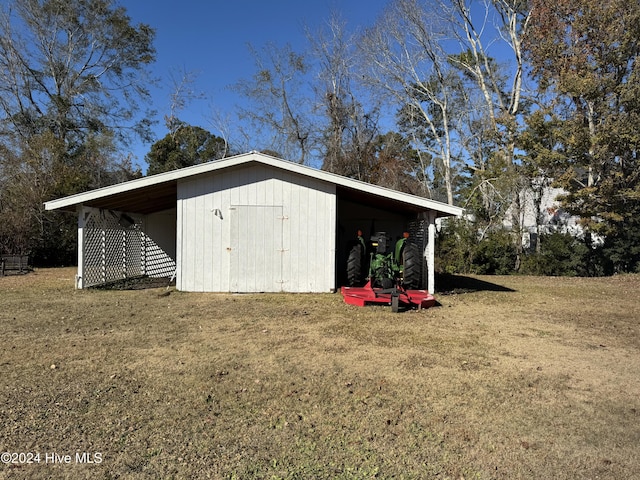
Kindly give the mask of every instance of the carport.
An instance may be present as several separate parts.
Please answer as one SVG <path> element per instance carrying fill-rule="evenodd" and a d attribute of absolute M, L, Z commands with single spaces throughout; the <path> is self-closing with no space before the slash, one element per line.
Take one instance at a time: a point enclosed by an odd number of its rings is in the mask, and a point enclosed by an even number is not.
<path fill-rule="evenodd" d="M 434 267 L 435 222 L 437 218 L 463 214 L 460 208 L 351 179 L 255 152 L 245 154 L 143 178 L 47 202 L 45 209 L 72 211 L 78 214 L 78 268 L 76 287 L 84 288 L 136 276 L 175 277 L 177 289 L 185 291 L 235 292 L 325 292 L 337 290 L 343 281 L 348 244 L 360 229 L 366 234 L 382 230 L 394 239 L 409 231 L 424 253 L 424 286 L 435 292 Z"/>

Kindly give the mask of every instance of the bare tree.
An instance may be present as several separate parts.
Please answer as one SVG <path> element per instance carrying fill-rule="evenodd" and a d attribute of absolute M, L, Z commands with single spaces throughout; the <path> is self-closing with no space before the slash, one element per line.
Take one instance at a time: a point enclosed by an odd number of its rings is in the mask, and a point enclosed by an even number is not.
<path fill-rule="evenodd" d="M 146 24 L 133 25 L 125 10 L 112 0 L 16 0 L 2 3 L 0 14 L 0 153 L 12 152 L 0 156 L 0 248 L 34 254 L 37 262 L 58 264 L 72 261 L 75 226 L 57 212 L 44 213 L 42 203 L 54 196 L 66 195 L 112 183 L 117 179 L 138 175 L 126 158 L 120 162 L 117 148 L 138 135 L 144 140 L 150 139 L 150 112 L 143 111 L 143 103 L 150 100 L 149 87 L 152 82 L 147 67 L 155 60 L 154 31 Z"/>
<path fill-rule="evenodd" d="M 483 0 L 484 15 L 474 14 L 471 7 L 478 4 L 470 0 L 452 0 L 449 7 L 441 3 L 443 10 L 448 13 L 449 23 L 454 27 L 452 31 L 459 43 L 461 53 L 450 58 L 475 84 L 480 90 L 485 101 L 485 108 L 497 137 L 502 138 L 503 154 L 508 163 L 512 163 L 514 159 L 515 139 L 518 115 L 522 114 L 522 103 L 524 64 L 522 46 L 522 39 L 526 33 L 531 12 L 527 7 L 527 2 L 523 0 Z M 512 57 L 509 64 L 512 68 L 510 86 L 505 80 L 505 65 L 497 63 L 489 53 L 487 46 L 496 42 L 496 37 L 486 33 L 492 29 L 496 30 L 497 35 L 511 49 Z"/>
<path fill-rule="evenodd" d="M 453 204 L 452 162 L 454 158 L 452 137 L 458 121 L 457 114 L 453 106 L 460 94 L 460 83 L 443 45 L 448 36 L 447 25 L 441 22 L 437 11 L 425 8 L 415 0 L 396 0 L 374 27 L 365 32 L 361 43 L 364 63 L 367 67 L 364 75 L 368 84 L 390 97 L 395 103 L 403 106 L 403 119 L 413 128 L 414 140 L 430 158 L 437 158 L 441 169 L 448 203 Z M 416 133 L 421 125 L 423 133 Z"/>
<path fill-rule="evenodd" d="M 255 131 L 270 134 L 269 148 L 281 152 L 289 159 L 297 158 L 298 163 L 303 164 L 307 162 L 310 151 L 314 144 L 311 116 L 312 100 L 304 93 L 305 76 L 309 68 L 305 56 L 292 50 L 289 45 L 279 48 L 273 44 L 267 44 L 260 53 L 251 47 L 256 64 L 257 71 L 251 79 L 239 81 L 234 87 L 237 92 L 251 100 L 251 108 L 241 109 L 241 117 L 249 120 Z M 255 142 L 255 133 L 246 136 Z"/>
<path fill-rule="evenodd" d="M 192 101 L 204 98 L 204 94 L 196 90 L 194 86 L 197 77 L 197 73 L 193 71 L 188 71 L 183 68 L 180 70 L 175 69 L 170 72 L 170 76 L 172 90 L 170 94 L 169 113 L 164 116 L 165 124 L 171 136 L 174 137 L 177 131 L 184 123 L 179 117 L 179 112 L 184 110 Z"/>
<path fill-rule="evenodd" d="M 500 199 L 508 198 L 512 229 L 515 235 L 514 243 L 517 251 L 516 271 L 519 267 L 522 248 L 521 238 L 523 233 L 521 192 L 529 185 L 529 179 L 520 174 L 515 163 L 516 141 L 521 124 L 524 66 L 522 40 L 527 31 L 531 12 L 527 0 L 484 0 L 480 10 L 478 3 L 471 0 L 453 0 L 447 4 L 441 3 L 443 10 L 448 12 L 448 22 L 452 25 L 461 53 L 450 57 L 452 61 L 481 93 L 484 100 L 484 111 L 489 120 L 494 149 L 491 169 L 485 163 L 475 166 L 479 179 L 479 191 L 483 196 L 482 203 L 490 208 L 491 200 L 498 188 L 501 192 Z M 508 46 L 511 54 L 508 70 L 492 58 L 487 49 L 498 40 Z"/>
<path fill-rule="evenodd" d="M 334 12 L 324 28 L 317 32 L 308 32 L 314 58 L 318 61 L 318 80 L 315 86 L 318 103 L 317 107 L 324 119 L 324 133 L 321 140 L 322 169 L 365 181 L 371 181 L 371 164 L 374 160 L 374 142 L 378 134 L 378 109 L 376 102 L 364 101 L 364 93 L 357 80 L 355 35 L 347 33 L 346 23 Z"/>
<path fill-rule="evenodd" d="M 0 12 L 0 110 L 3 132 L 24 137 L 49 131 L 64 141 L 70 149 L 82 144 L 84 137 L 109 131 L 123 141 L 132 133 L 148 135 L 149 118 L 138 120 L 133 115 L 140 110 L 140 102 L 150 99 L 148 88 L 150 81 L 145 67 L 154 60 L 155 54 L 152 44 L 154 31 L 146 25 L 132 26 L 123 8 L 115 6 L 112 0 L 96 0 L 91 2 L 51 0 L 45 2 L 34 0 L 16 0 L 14 7 Z"/>
<path fill-rule="evenodd" d="M 224 140 L 224 150 L 222 158 L 224 158 L 231 153 L 230 139 L 231 137 L 231 121 L 229 115 L 224 115 L 215 108 L 211 106 L 211 115 L 209 121 L 209 123 L 215 132 L 218 132 L 218 136 Z"/>

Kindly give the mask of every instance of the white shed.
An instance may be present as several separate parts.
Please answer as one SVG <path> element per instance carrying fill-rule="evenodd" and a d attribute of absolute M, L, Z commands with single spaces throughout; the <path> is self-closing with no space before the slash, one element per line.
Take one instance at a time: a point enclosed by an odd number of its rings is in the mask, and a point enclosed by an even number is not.
<path fill-rule="evenodd" d="M 327 292 L 337 290 L 343 282 L 348 242 L 356 237 L 356 231 L 384 231 L 393 237 L 399 237 L 403 231 L 409 231 L 425 252 L 424 284 L 432 293 L 435 289 L 433 273 L 435 218 L 462 214 L 461 208 L 369 184 L 258 153 L 245 154 L 143 178 L 47 202 L 44 208 L 76 211 L 78 215 L 78 261 L 77 288 L 83 288 L 138 275 L 175 277 L 177 289 L 185 291 L 214 292 Z"/>

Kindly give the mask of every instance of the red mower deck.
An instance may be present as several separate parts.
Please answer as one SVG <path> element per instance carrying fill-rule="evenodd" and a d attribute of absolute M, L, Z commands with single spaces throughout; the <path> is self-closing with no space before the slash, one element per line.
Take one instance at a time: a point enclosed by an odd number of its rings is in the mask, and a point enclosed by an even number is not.
<path fill-rule="evenodd" d="M 436 301 L 434 297 L 426 290 L 406 290 L 398 288 L 392 289 L 372 288 L 370 281 L 363 287 L 341 287 L 341 293 L 345 302 L 348 304 L 359 306 L 364 306 L 368 304 L 382 304 L 391 305 L 393 311 L 397 311 L 399 306 L 422 309 L 434 306 Z"/>

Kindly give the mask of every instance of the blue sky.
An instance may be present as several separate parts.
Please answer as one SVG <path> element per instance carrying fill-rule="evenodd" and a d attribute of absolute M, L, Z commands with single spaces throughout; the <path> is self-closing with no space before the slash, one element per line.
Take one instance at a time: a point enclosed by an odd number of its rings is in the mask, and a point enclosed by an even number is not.
<path fill-rule="evenodd" d="M 167 133 L 161 117 L 169 111 L 171 84 L 170 75 L 183 71 L 194 72 L 197 76 L 194 88 L 206 96 L 206 100 L 192 102 L 187 110 L 179 114 L 180 118 L 194 125 L 198 125 L 216 133 L 210 123 L 213 110 L 232 116 L 239 99 L 229 90 L 229 86 L 244 78 L 249 78 L 254 71 L 254 63 L 247 44 L 259 49 L 270 41 L 282 46 L 288 43 L 297 51 L 306 47 L 305 26 L 315 31 L 328 20 L 332 11 L 339 12 L 350 30 L 358 30 L 372 25 L 390 0 L 247 0 L 219 1 L 192 0 L 168 1 L 120 0 L 134 23 L 145 23 L 156 29 L 157 60 L 152 70 L 160 80 L 159 88 L 153 90 L 154 109 L 158 111 L 156 133 L 159 139 Z M 143 160 L 151 145 L 136 145 L 131 147 L 138 163 L 145 167 Z"/>

